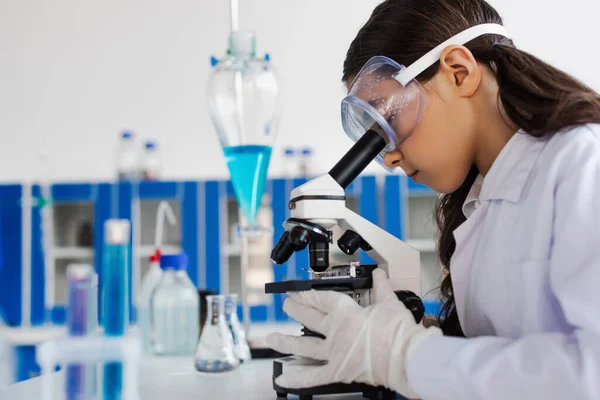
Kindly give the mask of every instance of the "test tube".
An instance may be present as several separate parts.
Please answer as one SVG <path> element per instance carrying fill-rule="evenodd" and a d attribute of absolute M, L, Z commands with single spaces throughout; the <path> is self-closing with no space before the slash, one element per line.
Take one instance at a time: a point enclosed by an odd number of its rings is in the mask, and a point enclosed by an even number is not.
<path fill-rule="evenodd" d="M 73 336 L 85 336 L 88 332 L 88 312 L 89 298 L 92 285 L 94 272 L 90 265 L 80 264 L 71 264 L 67 269 L 68 295 L 67 322 L 67 327 L 68 335 Z M 84 364 L 71 363 L 66 366 L 66 387 L 65 391 L 67 400 L 77 400 L 86 397 L 86 368 Z"/>
<path fill-rule="evenodd" d="M 94 272 L 92 275 L 91 285 L 88 295 L 87 331 L 88 335 L 96 333 L 98 329 L 98 275 Z M 95 399 L 97 394 L 97 362 L 92 365 L 88 365 L 86 369 L 85 378 L 85 385 L 88 399 Z"/>
<path fill-rule="evenodd" d="M 105 240 L 103 252 L 103 315 L 104 335 L 114 337 L 124 336 L 128 321 L 128 273 L 129 269 L 128 247 L 130 240 L 130 224 L 128 220 L 110 219 L 105 222 Z M 123 366 L 121 362 L 107 362 L 104 367 L 103 382 L 103 394 L 104 400 L 121 400 L 123 384 Z"/>

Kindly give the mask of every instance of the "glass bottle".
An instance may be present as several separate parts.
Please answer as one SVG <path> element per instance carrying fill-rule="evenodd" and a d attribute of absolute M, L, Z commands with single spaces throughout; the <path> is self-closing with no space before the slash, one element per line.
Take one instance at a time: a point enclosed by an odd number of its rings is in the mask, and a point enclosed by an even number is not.
<path fill-rule="evenodd" d="M 197 290 L 189 279 L 186 272 L 187 264 L 187 256 L 183 253 L 171 255 L 162 255 L 160 261 L 164 274 L 161 281 L 155 289 L 151 299 L 151 336 L 153 353 L 157 355 L 190 355 L 194 352 L 198 338 L 199 324 L 198 320 L 199 312 L 199 301 Z"/>
<path fill-rule="evenodd" d="M 142 281 L 138 304 L 138 322 L 142 337 L 142 345 L 143 351 L 147 354 L 151 354 L 150 336 L 151 338 L 151 327 L 150 322 L 151 318 L 150 311 L 151 296 L 163 277 L 163 271 L 160 266 L 160 262 L 161 254 L 159 249 L 156 249 L 154 254 L 149 258 L 150 264 L 148 270 Z"/>
<path fill-rule="evenodd" d="M 251 355 L 245 332 L 238 317 L 237 310 L 238 298 L 237 294 L 227 295 L 225 299 L 225 315 L 228 326 L 232 333 L 234 344 L 234 353 L 241 363 L 248 363 L 251 359 Z"/>
<path fill-rule="evenodd" d="M 235 355 L 233 337 L 225 318 L 225 312 L 224 308 L 225 296 L 221 295 L 216 295 L 212 296 L 207 296 L 208 308 L 207 318 L 203 328 L 196 352 L 195 359 L 195 368 L 200 372 L 207 372 L 211 373 L 226 372 L 236 369 L 239 365 L 239 360 Z"/>

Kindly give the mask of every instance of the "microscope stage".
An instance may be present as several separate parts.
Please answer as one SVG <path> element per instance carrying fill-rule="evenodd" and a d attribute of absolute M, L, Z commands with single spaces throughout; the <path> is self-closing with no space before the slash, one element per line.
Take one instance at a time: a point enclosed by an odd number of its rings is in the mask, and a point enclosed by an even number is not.
<path fill-rule="evenodd" d="M 361 265 L 357 266 L 336 266 L 331 268 L 323 273 L 313 273 L 318 279 L 302 280 L 290 280 L 288 281 L 265 283 L 265 293 L 283 293 L 297 291 L 307 291 L 312 289 L 319 290 L 331 290 L 343 292 L 370 289 L 372 288 L 372 271 L 378 266 L 374 265 Z"/>

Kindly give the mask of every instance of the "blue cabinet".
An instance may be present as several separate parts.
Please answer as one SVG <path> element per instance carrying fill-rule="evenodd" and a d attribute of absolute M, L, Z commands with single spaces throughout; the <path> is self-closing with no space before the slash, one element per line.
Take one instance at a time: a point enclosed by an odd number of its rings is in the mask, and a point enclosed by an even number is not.
<path fill-rule="evenodd" d="M 95 266 L 102 286 L 101 270 L 104 223 L 108 218 L 124 218 L 132 221 L 142 233 L 138 238 L 132 235 L 130 256 L 132 265 L 141 264 L 137 277 L 130 271 L 130 282 L 139 282 L 147 259 L 153 250 L 154 229 L 152 210 L 162 200 L 169 201 L 176 209 L 179 218 L 175 241 L 166 245 L 171 250 L 180 249 L 188 254 L 190 267 L 188 272 L 193 282 L 199 287 L 219 291 L 226 286 L 221 268 L 227 263 L 223 249 L 229 244 L 232 221 L 227 216 L 228 201 L 233 201 L 234 193 L 230 181 L 160 181 L 162 182 L 56 184 L 51 186 L 51 204 L 54 210 L 55 227 L 69 214 L 69 207 L 89 207 L 89 217 L 93 222 L 93 242 L 89 248 L 76 243 L 57 240 L 61 227 L 55 228 L 54 260 L 58 264 L 85 260 Z M 411 195 L 434 197 L 434 192 L 401 176 L 387 176 L 380 179 L 374 176 L 361 176 L 347 190 L 348 206 L 369 220 L 381 226 L 399 238 L 407 240 L 407 206 Z M 0 307 L 8 324 L 20 326 L 22 289 L 21 278 L 21 253 L 22 233 L 20 200 L 23 189 L 21 185 L 0 185 Z M 34 207 L 32 213 L 32 250 L 31 321 L 33 325 L 44 323 L 45 316 L 44 301 L 46 286 L 45 262 L 41 239 L 41 213 L 39 207 Z M 282 224 L 289 215 L 287 204 L 292 189 L 307 181 L 299 179 L 275 179 L 268 181 L 265 195 L 272 215 L 273 246 L 283 232 Z M 296 254 L 284 265 L 272 267 L 275 281 L 291 276 L 306 278 L 308 266 L 308 257 L 305 251 Z M 60 324 L 65 320 L 64 305 L 59 302 L 52 311 L 52 321 Z M 272 315 L 277 320 L 286 319 L 281 310 L 282 297 L 274 296 Z M 258 319 L 266 318 L 267 313 L 262 306 L 252 312 Z M 40 188 L 36 185 L 32 189 L 34 198 L 40 197 Z M 360 254 L 360 262 L 372 262 L 366 254 Z M 135 293 L 131 287 L 130 302 Z M 61 285 L 56 291 L 65 289 Z"/>
<path fill-rule="evenodd" d="M 2 312 L 6 323 L 10 325 L 19 325 L 21 321 L 21 243 L 22 230 L 20 201 L 22 190 L 21 185 L 1 185 L 0 190 L 0 307 L 0 312 Z"/>

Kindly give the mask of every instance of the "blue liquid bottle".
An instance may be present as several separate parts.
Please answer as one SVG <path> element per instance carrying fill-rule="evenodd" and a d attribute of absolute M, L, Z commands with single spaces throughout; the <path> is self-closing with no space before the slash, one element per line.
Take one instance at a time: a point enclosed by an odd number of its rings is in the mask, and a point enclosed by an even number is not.
<path fill-rule="evenodd" d="M 130 237 L 130 225 L 128 220 L 109 219 L 105 223 L 105 241 L 103 251 L 103 291 L 102 302 L 104 333 L 107 336 L 117 337 L 125 335 L 129 318 L 128 287 L 128 273 L 130 269 L 128 256 Z M 103 388 L 103 400 L 121 400 L 123 385 L 123 365 L 119 362 L 107 362 L 104 367 Z"/>

